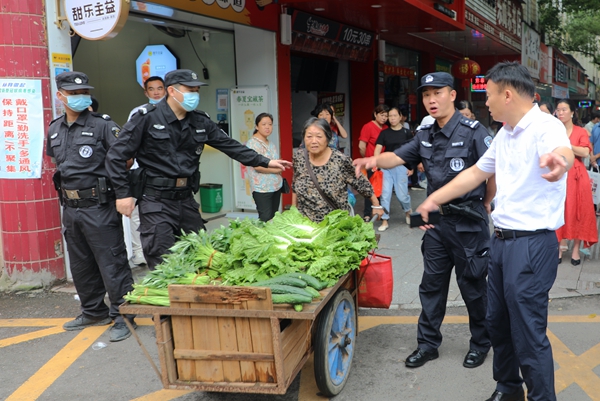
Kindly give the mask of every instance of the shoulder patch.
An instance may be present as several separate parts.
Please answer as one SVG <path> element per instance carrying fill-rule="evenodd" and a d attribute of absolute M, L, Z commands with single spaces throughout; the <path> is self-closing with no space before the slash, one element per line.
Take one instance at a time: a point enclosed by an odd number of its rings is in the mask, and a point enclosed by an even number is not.
<path fill-rule="evenodd" d="M 210 119 L 210 116 L 206 112 L 199 110 L 194 110 L 193 112 L 197 114 L 199 114 L 209 119 Z"/>
<path fill-rule="evenodd" d="M 111 128 L 111 130 L 114 136 L 118 138 L 120 130 L 120 128 L 116 126 L 115 126 Z"/>
<path fill-rule="evenodd" d="M 480 123 L 476 120 L 473 120 L 465 118 L 461 118 L 460 123 L 473 129 L 477 127 L 479 124 Z"/>
<path fill-rule="evenodd" d="M 91 112 L 91 113 L 93 116 L 101 118 L 110 122 L 111 118 L 108 114 L 103 114 L 95 112 Z"/>
<path fill-rule="evenodd" d="M 421 125 L 416 128 L 416 131 L 419 131 L 431 128 L 434 125 L 432 124 L 424 124 L 426 125 Z"/>
<path fill-rule="evenodd" d="M 140 107 L 139 107 L 137 112 L 143 114 L 143 115 L 147 114 L 147 113 L 155 110 L 156 106 L 151 104 L 146 104 Z"/>

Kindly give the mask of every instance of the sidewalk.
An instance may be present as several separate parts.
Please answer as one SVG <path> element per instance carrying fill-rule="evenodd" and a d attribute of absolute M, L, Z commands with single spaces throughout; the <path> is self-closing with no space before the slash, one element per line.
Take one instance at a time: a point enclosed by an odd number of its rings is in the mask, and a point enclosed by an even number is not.
<path fill-rule="evenodd" d="M 375 232 L 381 235 L 377 252 L 392 257 L 395 282 L 391 309 L 421 309 L 418 293 L 418 289 L 423 271 L 422 257 L 420 248 L 423 232 L 418 229 L 410 229 L 404 221 L 404 214 L 398 201 L 394 197 L 391 207 L 390 228 L 384 232 Z M 590 259 L 583 259 L 579 266 L 570 265 L 571 251 L 566 251 L 563 257 L 563 262 L 559 267 L 557 277 L 550 294 L 550 299 L 565 298 L 600 294 L 600 258 Z M 448 296 L 448 306 L 465 306 L 453 273 Z M 202 216 L 209 220 L 206 226 L 209 231 L 229 223 L 225 213 Z M 426 191 L 411 191 L 413 211 L 426 197 Z M 137 283 L 146 275 L 147 267 L 133 267 L 134 278 Z M 255 213 L 229 213 L 230 218 L 258 217 Z M 75 292 L 72 283 L 53 289 L 56 291 Z M 358 195 L 355 209 L 358 213 L 362 212 L 362 201 Z M 376 222 L 374 227 L 376 231 L 380 223 Z"/>

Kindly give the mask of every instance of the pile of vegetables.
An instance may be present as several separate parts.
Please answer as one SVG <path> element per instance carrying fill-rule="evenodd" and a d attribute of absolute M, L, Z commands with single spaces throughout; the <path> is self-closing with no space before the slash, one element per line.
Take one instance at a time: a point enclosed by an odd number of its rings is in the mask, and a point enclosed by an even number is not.
<path fill-rule="evenodd" d="M 163 258 L 163 262 L 154 271 L 150 271 L 143 281 L 126 299 L 133 303 L 143 291 L 149 298 L 148 289 L 166 288 L 171 283 L 185 284 L 179 281 L 201 274 L 206 284 L 218 282 L 223 285 L 248 285 L 259 286 L 274 278 L 300 279 L 303 283 L 292 287 L 317 290 L 334 285 L 344 275 L 352 269 L 357 269 L 370 250 L 376 247 L 375 235 L 371 224 L 367 224 L 358 216 L 350 217 L 347 211 L 338 210 L 330 212 L 321 223 L 315 223 L 300 214 L 296 207 L 282 213 L 278 212 L 270 222 L 266 223 L 254 219 L 232 220 L 228 227 L 221 226 L 210 234 L 203 232 L 183 234 Z M 274 295 L 288 295 L 293 293 L 276 293 L 271 286 L 274 300 L 281 298 Z M 300 277 L 294 278 L 289 275 L 298 273 Z"/>

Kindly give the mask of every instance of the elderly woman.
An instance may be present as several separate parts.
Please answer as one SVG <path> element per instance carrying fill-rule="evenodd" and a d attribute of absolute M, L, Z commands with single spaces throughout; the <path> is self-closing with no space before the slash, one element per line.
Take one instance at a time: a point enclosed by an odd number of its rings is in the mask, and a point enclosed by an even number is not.
<path fill-rule="evenodd" d="M 383 209 L 374 193 L 369 181 L 362 175 L 357 178 L 351 159 L 340 152 L 328 146 L 333 134 L 329 124 L 326 120 L 313 117 L 307 120 L 304 126 L 302 136 L 305 147 L 297 149 L 294 153 L 293 159 L 294 173 L 292 187 L 292 205 L 297 207 L 300 212 L 315 222 L 321 222 L 328 213 L 336 209 L 349 210 L 347 184 L 352 187 L 365 197 L 370 199 L 373 204 L 372 213 L 382 217 Z M 314 180 L 310 175 L 314 175 Z"/>

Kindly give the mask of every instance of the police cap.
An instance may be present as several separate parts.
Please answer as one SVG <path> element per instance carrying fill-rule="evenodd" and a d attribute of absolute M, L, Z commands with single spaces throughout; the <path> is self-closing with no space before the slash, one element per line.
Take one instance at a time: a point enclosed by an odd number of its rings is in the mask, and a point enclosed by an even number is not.
<path fill-rule="evenodd" d="M 444 72 L 436 72 L 427 74 L 421 78 L 421 85 L 416 90 L 420 90 L 426 87 L 445 87 L 447 86 L 454 89 L 454 80 L 453 76 L 448 73 Z"/>
<path fill-rule="evenodd" d="M 197 74 L 193 71 L 188 69 L 179 69 L 168 72 L 165 76 L 165 87 L 171 86 L 175 84 L 182 84 L 186 86 L 192 87 L 196 87 L 209 85 L 205 83 L 200 81 L 199 82 Z"/>
<path fill-rule="evenodd" d="M 73 71 L 71 72 L 64 72 L 56 76 L 56 83 L 58 89 L 72 90 L 87 89 L 94 89 L 94 87 L 88 84 L 89 80 L 86 74 L 79 72 Z"/>

